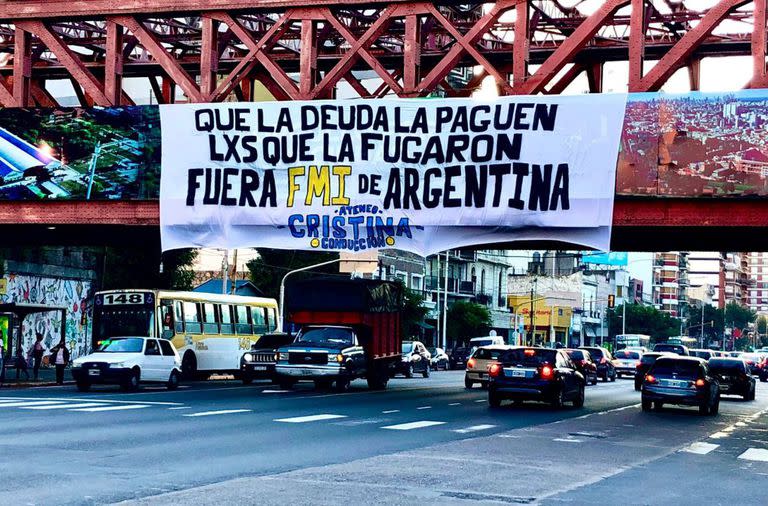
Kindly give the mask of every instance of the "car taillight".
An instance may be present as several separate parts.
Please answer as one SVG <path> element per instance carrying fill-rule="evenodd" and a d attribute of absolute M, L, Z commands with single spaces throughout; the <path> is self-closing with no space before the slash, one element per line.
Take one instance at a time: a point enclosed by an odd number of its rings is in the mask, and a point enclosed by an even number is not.
<path fill-rule="evenodd" d="M 489 368 L 488 372 L 490 377 L 498 377 L 502 369 L 500 364 L 494 363 Z"/>
<path fill-rule="evenodd" d="M 541 368 L 540 375 L 542 379 L 551 379 L 553 376 L 553 370 L 551 366 L 546 365 Z"/>
<path fill-rule="evenodd" d="M 697 379 L 695 383 L 695 386 L 700 388 L 705 386 L 706 384 L 706 383 L 704 379 Z"/>
<path fill-rule="evenodd" d="M 653 376 L 649 374 L 645 376 L 645 380 L 647 383 L 654 384 L 658 382 L 656 378 Z"/>
<path fill-rule="evenodd" d="M 754 361 L 750 360 L 747 360 L 747 364 L 750 365 L 754 365 Z"/>
<path fill-rule="evenodd" d="M 474 368 L 476 361 L 474 358 L 470 358 L 467 363 L 467 368 L 470 369 Z"/>
<path fill-rule="evenodd" d="M 641 361 L 636 361 L 636 364 L 635 362 L 636 367 L 640 367 L 641 363 Z"/>

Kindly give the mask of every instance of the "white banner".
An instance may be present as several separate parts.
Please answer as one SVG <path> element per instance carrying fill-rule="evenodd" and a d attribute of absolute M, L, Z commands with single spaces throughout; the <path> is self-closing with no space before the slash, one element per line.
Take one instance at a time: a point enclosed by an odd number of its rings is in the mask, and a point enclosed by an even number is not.
<path fill-rule="evenodd" d="M 396 248 L 426 255 L 452 248 L 526 240 L 558 240 L 603 250 L 609 250 L 616 164 L 626 101 L 625 93 L 573 96 L 523 96 L 484 101 L 465 99 L 329 101 L 161 105 L 162 157 L 160 203 L 162 248 L 203 247 L 228 248 L 251 247 L 358 252 L 371 249 Z"/>

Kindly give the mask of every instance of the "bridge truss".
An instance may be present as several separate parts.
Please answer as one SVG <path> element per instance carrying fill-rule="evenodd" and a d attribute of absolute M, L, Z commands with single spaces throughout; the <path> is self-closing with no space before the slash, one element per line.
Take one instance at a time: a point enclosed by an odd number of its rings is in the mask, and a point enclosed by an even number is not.
<path fill-rule="evenodd" d="M 277 100 L 333 98 L 340 83 L 363 97 L 469 96 L 490 75 L 502 95 L 559 93 L 584 72 L 591 92 L 602 92 L 604 64 L 616 61 L 629 62 L 629 91 L 656 91 L 680 68 L 687 68 L 692 90 L 700 86 L 700 61 L 707 57 L 738 55 L 753 57 L 753 77 L 747 86 L 768 87 L 766 72 L 766 0 L 498 0 L 494 3 L 397 0 L 378 2 L 354 0 L 309 0 L 301 3 L 285 0 L 7 0 L 0 3 L 0 104 L 7 106 L 59 106 L 48 82 L 69 79 L 81 105 L 128 105 L 135 101 L 124 88 L 125 79 L 144 78 L 157 101 L 165 104 L 178 99 L 195 102 L 253 99 L 254 82 L 260 82 Z"/>

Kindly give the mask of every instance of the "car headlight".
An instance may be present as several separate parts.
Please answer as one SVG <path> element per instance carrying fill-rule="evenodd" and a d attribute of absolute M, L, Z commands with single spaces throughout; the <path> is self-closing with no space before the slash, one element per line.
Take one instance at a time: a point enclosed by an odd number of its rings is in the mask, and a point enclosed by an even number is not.
<path fill-rule="evenodd" d="M 345 357 L 341 354 L 335 354 L 329 353 L 328 356 L 328 362 L 330 363 L 334 362 L 339 363 L 343 363 L 345 359 Z"/>
<path fill-rule="evenodd" d="M 249 353 L 245 353 L 247 354 L 244 354 L 243 359 L 248 362 L 254 361 L 253 360 L 253 355 Z"/>
<path fill-rule="evenodd" d="M 277 355 L 278 360 L 281 361 L 287 361 L 289 358 L 289 353 L 287 352 L 279 352 Z"/>

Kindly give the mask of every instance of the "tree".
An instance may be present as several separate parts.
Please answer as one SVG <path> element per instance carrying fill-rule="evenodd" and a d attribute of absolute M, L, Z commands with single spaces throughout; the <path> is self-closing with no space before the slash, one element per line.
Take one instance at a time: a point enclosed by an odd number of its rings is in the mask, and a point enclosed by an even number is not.
<path fill-rule="evenodd" d="M 258 248 L 258 257 L 248 262 L 247 266 L 250 272 L 250 281 L 261 290 L 265 297 L 278 298 L 281 281 L 285 274 L 295 269 L 313 265 L 338 258 L 338 254 L 312 251 L 292 251 Z M 338 274 L 338 264 L 330 264 L 330 265 L 293 275 L 288 279 L 293 280 L 303 279 L 320 274 Z"/>
<path fill-rule="evenodd" d="M 756 329 L 761 340 L 761 346 L 768 346 L 768 317 L 762 315 L 757 318 L 756 323 Z"/>
<path fill-rule="evenodd" d="M 717 339 L 724 334 L 724 311 L 708 304 L 704 306 L 704 326 L 703 328 L 705 340 L 710 340 Z M 696 337 L 701 336 L 701 306 L 695 305 L 688 306 L 688 317 L 686 321 L 689 336 Z"/>
<path fill-rule="evenodd" d="M 725 322 L 729 327 L 743 329 L 747 327 L 749 323 L 755 322 L 756 317 L 756 312 L 733 301 L 727 304 L 725 308 Z"/>
<path fill-rule="evenodd" d="M 471 337 L 486 335 L 491 327 L 491 314 L 486 306 L 466 301 L 456 301 L 448 308 L 447 319 L 447 335 L 457 344 L 466 344 Z"/>
<path fill-rule="evenodd" d="M 665 341 L 668 337 L 679 335 L 680 327 L 680 321 L 672 317 L 667 313 L 661 312 L 654 307 L 637 304 L 627 304 L 625 313 L 626 315 L 626 333 L 650 335 L 653 341 Z M 620 306 L 614 310 L 609 310 L 608 319 L 610 321 L 609 330 L 609 335 L 622 334 L 622 327 L 623 308 Z"/>
<path fill-rule="evenodd" d="M 106 248 L 104 262 L 102 289 L 152 288 L 167 289 L 189 290 L 193 289 L 194 273 L 191 267 L 197 255 L 197 251 L 192 249 L 184 249 L 168 251 L 161 255 L 159 249 L 140 247 L 129 248 L 125 247 L 115 248 Z M 161 260 L 163 265 L 163 273 L 159 272 Z"/>
<path fill-rule="evenodd" d="M 401 312 L 401 320 L 403 334 L 403 338 L 406 339 L 412 336 L 416 336 L 420 335 L 421 326 L 419 325 L 423 322 L 428 310 L 423 304 L 424 298 L 421 294 L 413 290 L 406 288 L 403 283 L 399 281 L 402 287 L 403 293 L 403 304 Z"/>

